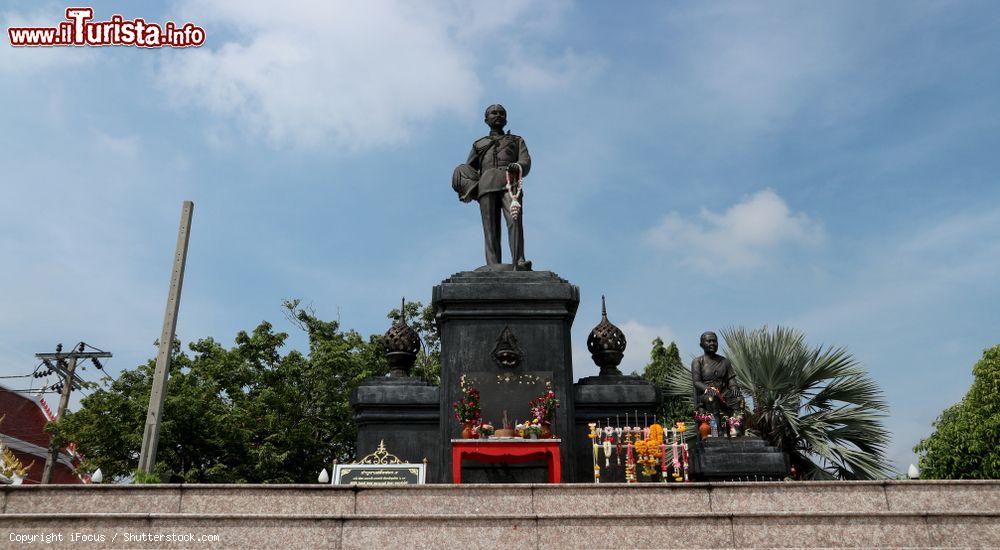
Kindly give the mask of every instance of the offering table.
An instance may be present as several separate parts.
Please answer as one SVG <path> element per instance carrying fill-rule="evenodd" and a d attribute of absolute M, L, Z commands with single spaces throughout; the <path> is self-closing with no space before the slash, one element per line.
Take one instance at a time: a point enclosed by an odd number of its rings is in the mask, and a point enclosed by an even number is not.
<path fill-rule="evenodd" d="M 453 483 L 461 484 L 461 464 L 463 458 L 481 462 L 511 464 L 543 459 L 547 462 L 549 483 L 561 483 L 560 448 L 561 439 L 489 438 L 491 439 L 451 439 L 452 455 Z"/>

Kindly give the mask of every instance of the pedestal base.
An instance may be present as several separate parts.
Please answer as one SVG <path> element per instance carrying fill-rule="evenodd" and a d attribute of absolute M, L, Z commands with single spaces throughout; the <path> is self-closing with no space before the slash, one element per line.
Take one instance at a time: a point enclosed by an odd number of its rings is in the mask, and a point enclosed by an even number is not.
<path fill-rule="evenodd" d="M 418 463 L 427 457 L 428 463 L 426 482 L 431 483 L 440 483 L 442 463 L 439 426 L 439 389 L 417 378 L 403 377 L 399 378 L 369 378 L 352 392 L 350 403 L 355 413 L 355 421 L 358 427 L 357 454 L 358 459 L 374 451 L 383 439 L 389 452 L 406 461 Z"/>
<path fill-rule="evenodd" d="M 452 405 L 461 395 L 461 380 L 463 375 L 482 392 L 481 405 L 483 419 L 497 425 L 505 412 L 510 423 L 530 419 L 529 401 L 544 394 L 550 385 L 561 405 L 555 412 L 553 430 L 559 437 L 573 428 L 571 328 L 579 301 L 579 288 L 549 271 L 507 271 L 496 265 L 497 270 L 469 271 L 454 274 L 433 289 L 433 300 L 441 341 L 440 445 L 446 449 L 443 455 L 445 481 L 450 481 L 452 460 L 448 442 L 460 435 L 461 425 L 451 420 Z M 523 483 L 545 481 L 547 473 L 543 463 L 495 467 L 469 468 L 463 475 L 466 482 L 510 481 Z M 561 453 L 561 470 L 565 478 L 573 479 L 573 450 L 568 440 L 563 439 Z"/>
<path fill-rule="evenodd" d="M 614 375 L 584 377 L 573 387 L 576 405 L 574 435 L 573 443 L 576 447 L 577 466 L 575 482 L 586 483 L 593 483 L 593 461 L 592 442 L 588 438 L 589 430 L 588 423 L 594 422 L 606 427 L 609 420 L 613 423 L 618 421 L 620 426 L 626 426 L 626 414 L 631 426 L 642 425 L 641 421 L 634 420 L 646 414 L 650 424 L 655 421 L 653 416 L 660 403 L 659 390 L 651 383 L 643 379 L 630 376 Z M 604 455 L 602 449 L 599 456 L 602 462 L 601 483 L 624 483 L 624 466 L 618 467 L 616 458 L 611 459 L 617 466 L 612 468 L 603 468 Z M 623 465 L 625 460 L 622 455 L 621 460 Z"/>
<path fill-rule="evenodd" d="M 759 438 L 753 437 L 728 438 L 724 437 L 711 437 L 696 443 L 690 447 L 691 465 L 691 476 L 693 481 L 775 481 L 784 479 L 790 473 L 787 455 Z"/>

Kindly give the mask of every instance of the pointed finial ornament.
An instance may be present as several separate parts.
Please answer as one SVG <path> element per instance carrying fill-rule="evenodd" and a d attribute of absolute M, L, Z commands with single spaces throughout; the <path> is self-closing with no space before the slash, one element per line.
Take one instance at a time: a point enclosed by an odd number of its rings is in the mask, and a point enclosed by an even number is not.
<path fill-rule="evenodd" d="M 587 341 L 587 346 L 592 355 L 594 361 L 601 369 L 600 376 L 606 376 L 622 375 L 617 367 L 621 362 L 627 343 L 624 333 L 607 319 L 605 295 L 602 295 L 602 302 L 601 311 L 602 317 L 600 322 L 591 332 Z"/>
<path fill-rule="evenodd" d="M 383 336 L 383 342 L 387 358 L 390 365 L 390 378 L 407 377 L 416 359 L 421 343 L 418 333 L 406 323 L 405 310 L 405 297 L 401 299 L 400 317 Z"/>

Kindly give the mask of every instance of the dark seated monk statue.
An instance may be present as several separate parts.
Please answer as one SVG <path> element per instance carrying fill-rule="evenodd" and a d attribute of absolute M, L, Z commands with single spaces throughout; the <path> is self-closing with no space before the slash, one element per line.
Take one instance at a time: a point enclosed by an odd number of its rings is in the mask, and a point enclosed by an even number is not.
<path fill-rule="evenodd" d="M 720 431 L 722 425 L 720 415 L 731 416 L 734 410 L 739 407 L 740 393 L 735 383 L 735 373 L 731 362 L 725 357 L 717 353 L 718 347 L 718 338 L 714 332 L 705 332 L 700 339 L 700 344 L 705 354 L 694 359 L 691 368 L 695 392 L 695 408 L 700 412 L 714 415 L 720 423 Z"/>

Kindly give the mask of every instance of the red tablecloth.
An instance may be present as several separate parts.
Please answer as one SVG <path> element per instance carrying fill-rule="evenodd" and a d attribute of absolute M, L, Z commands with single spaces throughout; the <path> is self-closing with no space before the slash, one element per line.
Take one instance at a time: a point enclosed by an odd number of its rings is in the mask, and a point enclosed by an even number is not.
<path fill-rule="evenodd" d="M 560 483 L 561 479 L 560 447 L 561 439 L 492 439 L 452 439 L 453 483 L 461 484 L 461 466 L 463 458 L 482 462 L 510 464 L 542 459 L 546 460 L 548 468 L 548 483 Z"/>

